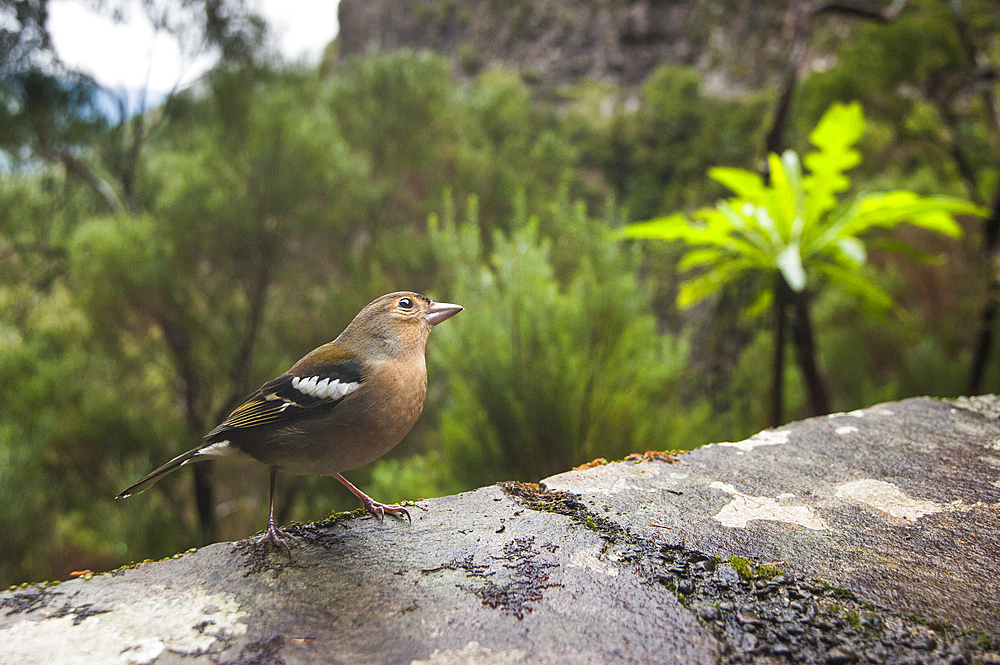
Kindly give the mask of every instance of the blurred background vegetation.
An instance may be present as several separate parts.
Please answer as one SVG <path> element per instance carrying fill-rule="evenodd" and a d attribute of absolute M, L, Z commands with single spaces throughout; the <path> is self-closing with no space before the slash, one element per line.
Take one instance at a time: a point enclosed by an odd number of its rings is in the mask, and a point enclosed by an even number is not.
<path fill-rule="evenodd" d="M 824 380 L 828 409 L 848 410 L 915 395 L 949 396 L 998 390 L 1000 362 L 991 340 L 998 297 L 995 248 L 1000 230 L 1000 121 L 996 101 L 1000 63 L 1000 7 L 992 0 L 921 0 L 870 3 L 875 20 L 853 17 L 823 34 L 827 66 L 803 66 L 795 48 L 814 36 L 804 12 L 839 3 L 787 2 L 793 27 L 784 35 L 790 76 L 725 97 L 706 94 L 698 69 L 665 62 L 638 86 L 594 81 L 543 85 L 529 72 L 485 66 L 472 73 L 439 54 L 404 49 L 338 58 L 336 42 L 318 67 L 284 64 L 260 46 L 266 27 L 239 3 L 206 2 L 198 29 L 222 56 L 204 80 L 137 114 L 109 114 L 99 86 L 46 56 L 44 1 L 4 3 L 0 67 L 0 584 L 67 577 L 72 570 L 112 568 L 135 559 L 162 557 L 211 540 L 244 538 L 264 523 L 267 471 L 253 465 L 195 466 L 134 499 L 116 502 L 111 497 L 155 466 L 196 444 L 243 396 L 340 331 L 364 304 L 384 292 L 410 288 L 467 308 L 433 333 L 428 350 L 430 389 L 424 415 L 408 438 L 387 457 L 349 476 L 382 502 L 436 496 L 506 479 L 534 481 L 595 458 L 741 439 L 770 425 L 815 414 L 802 354 L 774 334 L 787 312 L 792 340 L 802 333 L 796 307 L 807 307 L 815 367 Z M 859 197 L 891 189 L 973 203 L 954 206 L 963 234 L 910 225 L 885 225 L 838 246 L 842 263 L 887 299 L 872 309 L 871 293 L 842 287 L 845 277 L 818 272 L 783 301 L 774 275 L 790 275 L 780 263 L 703 286 L 699 298 L 677 298 L 712 263 L 683 242 L 623 240 L 623 229 L 634 222 L 694 213 L 734 193 L 708 170 L 721 165 L 771 178 L 767 153 L 810 153 L 810 134 L 834 102 L 857 102 L 866 122 L 833 209 L 842 213 Z M 280 520 L 305 520 L 357 506 L 354 497 L 330 479 L 281 477 Z"/>

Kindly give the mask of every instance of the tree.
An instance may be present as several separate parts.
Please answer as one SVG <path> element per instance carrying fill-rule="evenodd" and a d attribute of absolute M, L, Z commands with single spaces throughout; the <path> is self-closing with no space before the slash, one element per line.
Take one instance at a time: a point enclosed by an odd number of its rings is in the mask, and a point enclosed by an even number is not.
<path fill-rule="evenodd" d="M 677 300 L 680 307 L 689 307 L 731 283 L 757 273 L 766 277 L 750 313 L 761 313 L 777 301 L 777 290 L 785 291 L 793 306 L 793 342 L 797 359 L 806 383 L 813 415 L 830 412 L 830 399 L 816 350 L 811 313 L 811 292 L 823 288 L 841 289 L 857 297 L 862 309 L 871 314 L 882 315 L 894 306 L 891 297 L 860 271 L 868 259 L 863 236 L 876 228 L 890 229 L 905 222 L 956 238 L 962 233 L 952 216 L 957 214 L 982 215 L 984 210 L 967 201 L 948 197 L 922 197 L 905 190 L 863 195 L 844 205 L 837 198 L 851 186 L 845 172 L 859 164 L 861 156 L 853 147 L 864 131 L 864 119 L 860 104 L 833 104 L 809 137 L 816 150 L 804 156 L 806 174 L 795 151 L 769 155 L 770 182 L 754 172 L 731 168 L 712 168 L 708 175 L 734 192 L 735 196 L 694 213 L 693 220 L 681 213 L 629 226 L 624 237 L 681 241 L 691 248 L 681 261 L 680 269 L 702 271 L 682 284 Z M 783 356 L 778 321 L 775 328 L 775 357 Z M 772 395 L 780 395 L 780 371 L 772 373 Z"/>
<path fill-rule="evenodd" d="M 90 317 L 107 322 L 103 337 L 111 347 L 138 338 L 165 359 L 175 378 L 176 398 L 187 446 L 194 444 L 253 388 L 294 362 L 296 349 L 306 350 L 334 332 L 299 300 L 320 281 L 332 296 L 340 292 L 338 275 L 352 272 L 350 252 L 336 260 L 314 253 L 318 247 L 349 246 L 345 226 L 351 226 L 369 207 L 363 165 L 350 154 L 321 101 L 317 81 L 294 74 L 279 76 L 265 71 L 241 70 L 215 73 L 207 100 L 175 100 L 152 153 L 143 159 L 137 197 L 139 212 L 91 217 L 80 224 L 70 243 L 71 276 Z M 215 506 L 210 467 L 195 468 L 197 502 L 203 541 L 215 539 Z M 368 291 L 339 302 L 338 312 L 359 308 Z M 277 328 L 298 328 L 279 337 L 290 346 L 276 350 Z M 274 298 L 283 302 L 280 311 L 268 317 L 269 304 Z M 270 361 L 263 365 L 257 360 L 263 346 Z M 301 320 L 293 327 L 290 316 Z"/>
<path fill-rule="evenodd" d="M 55 54 L 47 25 L 49 0 L 0 0 L 0 148 L 14 161 L 37 159 L 64 166 L 67 173 L 81 180 L 102 197 L 109 211 L 136 210 L 135 194 L 138 160 L 147 132 L 145 103 L 134 113 L 125 99 L 101 87 L 91 77 L 66 67 Z M 245 0 L 116 0 L 95 5 L 117 19 L 137 10 L 147 15 L 155 30 L 176 36 L 188 58 L 206 52 L 218 52 L 222 66 L 245 65 L 258 61 L 267 31 L 265 22 L 247 7 Z M 118 117 L 111 120 L 101 102 L 104 97 L 118 102 Z M 93 150 L 100 138 L 105 142 L 104 151 Z M 106 131 L 109 125 L 116 123 L 115 131 Z"/>
<path fill-rule="evenodd" d="M 2 1 L 0 5 L 0 118 L 0 148 L 11 165 L 27 162 L 30 171 L 46 163 L 60 166 L 68 178 L 82 183 L 98 196 L 65 215 L 57 213 L 47 226 L 58 226 L 59 235 L 39 233 L 29 241 L 18 243 L 13 256 L 19 260 L 34 252 L 45 252 L 41 258 L 56 275 L 69 271 L 67 265 L 82 248 L 116 264 L 121 271 L 119 300 L 138 299 L 143 315 L 123 321 L 123 331 L 131 325 L 158 325 L 174 351 L 185 392 L 199 392 L 189 373 L 194 363 L 185 354 L 191 342 L 183 305 L 167 283 L 136 283 L 151 277 L 149 270 L 128 270 L 128 260 L 137 258 L 130 248 L 116 243 L 114 237 L 140 239 L 155 250 L 163 250 L 160 236 L 144 236 L 159 218 L 147 216 L 149 200 L 139 201 L 148 116 L 144 107 L 132 114 L 120 98 L 118 119 L 110 120 L 99 98 L 115 94 L 102 90 L 92 78 L 65 67 L 56 57 L 48 30 L 48 0 Z M 219 53 L 221 66 L 245 65 L 256 60 L 265 35 L 265 23 L 240 0 L 180 2 L 149 0 L 117 0 L 97 7 L 117 18 L 135 10 L 145 13 L 156 29 L 177 35 L 188 55 L 214 50 Z M 215 520 L 205 470 L 197 472 L 201 513 L 208 534 Z M 186 402 L 190 426 L 201 426 L 192 403 Z M 87 212 L 106 216 L 83 223 L 81 229 L 72 228 Z M 94 277 L 100 265 L 87 266 L 88 276 Z M 121 250 L 123 254 L 115 258 L 100 252 Z M 246 372 L 240 369 L 235 378 L 242 379 Z"/>

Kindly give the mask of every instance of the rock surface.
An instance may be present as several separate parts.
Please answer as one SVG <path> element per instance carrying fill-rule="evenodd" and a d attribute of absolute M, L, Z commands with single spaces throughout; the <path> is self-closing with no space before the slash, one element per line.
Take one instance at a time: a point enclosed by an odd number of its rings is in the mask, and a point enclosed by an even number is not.
<path fill-rule="evenodd" d="M 459 72 L 471 75 L 484 68 L 499 65 L 524 74 L 527 80 L 550 85 L 577 83 L 586 79 L 632 86 L 641 83 L 656 66 L 666 63 L 696 66 L 705 77 L 706 89 L 715 94 L 741 93 L 740 86 L 758 87 L 780 76 L 785 58 L 784 30 L 788 0 L 629 0 L 520 0 L 514 3 L 491 0 L 341 0 L 338 9 L 339 34 L 337 42 L 340 57 L 401 48 L 427 49 L 450 57 Z"/>
<path fill-rule="evenodd" d="M 988 397 L 950 402 L 921 398 L 794 423 L 738 443 L 717 443 L 673 459 L 660 453 L 564 473 L 535 486 L 510 483 L 416 504 L 412 523 L 358 519 L 355 513 L 291 529 L 301 540 L 291 551 L 256 551 L 249 542 L 216 544 L 179 557 L 41 588 L 29 586 L 0 593 L 0 663 L 555 663 L 869 662 L 1000 663 L 1000 399 Z"/>

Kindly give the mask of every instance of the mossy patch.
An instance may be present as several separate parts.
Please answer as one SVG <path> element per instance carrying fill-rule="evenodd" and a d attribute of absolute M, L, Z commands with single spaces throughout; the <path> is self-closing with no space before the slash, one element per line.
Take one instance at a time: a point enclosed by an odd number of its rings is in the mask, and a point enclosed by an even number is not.
<path fill-rule="evenodd" d="M 521 620 L 532 611 L 534 603 L 541 600 L 545 589 L 563 586 L 550 581 L 549 569 L 559 566 L 555 563 L 542 561 L 538 558 L 539 552 L 534 548 L 535 538 L 531 537 L 513 539 L 504 546 L 503 565 L 510 573 L 508 578 L 499 582 L 487 578 L 481 586 L 459 585 L 459 588 L 474 594 L 481 599 L 484 605 L 494 609 L 498 609 Z M 485 578 L 493 573 L 477 572 L 473 576 Z"/>
<path fill-rule="evenodd" d="M 21 591 L 15 592 L 12 596 L 0 599 L 0 609 L 3 609 L 5 614 L 9 614 L 30 613 L 45 607 L 57 597 L 63 595 L 61 592 L 56 592 L 48 591 L 44 588 L 32 587 Z"/>
<path fill-rule="evenodd" d="M 110 612 L 110 609 L 99 608 L 90 603 L 78 605 L 72 605 L 62 592 L 56 592 L 35 586 L 24 591 L 18 592 L 9 597 L 0 599 L 0 607 L 6 615 L 25 613 L 31 613 L 49 608 L 52 603 L 58 600 L 64 600 L 63 606 L 45 615 L 48 618 L 59 618 L 69 616 L 73 616 L 73 625 L 78 625 L 84 620 L 89 617 Z"/>
<path fill-rule="evenodd" d="M 519 500 L 522 504 L 533 510 L 555 513 L 570 517 L 575 521 L 607 538 L 613 537 L 624 532 L 623 528 L 612 520 L 592 514 L 574 493 L 562 491 L 542 490 L 537 483 L 524 483 L 509 481 L 498 484 L 505 492 Z"/>

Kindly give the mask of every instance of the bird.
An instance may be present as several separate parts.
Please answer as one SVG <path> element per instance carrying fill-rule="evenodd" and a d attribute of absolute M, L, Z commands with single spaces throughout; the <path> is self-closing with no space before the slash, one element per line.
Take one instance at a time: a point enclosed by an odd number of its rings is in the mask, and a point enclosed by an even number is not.
<path fill-rule="evenodd" d="M 279 527 L 274 515 L 275 478 L 278 472 L 299 475 L 332 475 L 362 501 L 364 508 L 381 519 L 387 514 L 410 518 L 404 507 L 376 502 L 340 475 L 376 460 L 398 444 L 414 425 L 422 411 L 427 391 L 425 347 L 432 328 L 465 309 L 460 305 L 436 302 L 416 292 L 400 291 L 381 296 L 364 307 L 338 337 L 306 354 L 283 374 L 263 384 L 233 410 L 225 420 L 205 435 L 201 445 L 168 461 L 116 496 L 119 500 L 143 491 L 167 474 L 189 463 L 228 457 L 248 458 L 270 467 L 270 511 L 266 529 L 256 545 L 268 543 L 286 547 L 293 538 Z"/>

